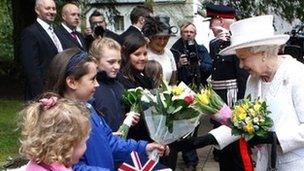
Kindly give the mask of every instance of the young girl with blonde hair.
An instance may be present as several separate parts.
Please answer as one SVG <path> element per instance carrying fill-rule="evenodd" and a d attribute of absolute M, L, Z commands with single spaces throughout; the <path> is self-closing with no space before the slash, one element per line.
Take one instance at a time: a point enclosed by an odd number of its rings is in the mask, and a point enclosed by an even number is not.
<path fill-rule="evenodd" d="M 122 100 L 122 94 L 124 91 L 124 86 L 117 80 L 117 76 L 119 72 L 121 64 L 121 47 L 118 42 L 112 39 L 108 38 L 97 38 L 92 44 L 90 49 L 90 53 L 97 61 L 98 67 L 97 80 L 100 85 L 96 90 L 94 96 L 94 100 L 90 101 L 96 111 L 103 116 L 107 123 L 113 131 L 117 131 L 120 125 L 124 123 L 129 126 L 138 122 L 139 118 L 139 114 L 131 111 L 132 112 L 127 113 L 125 118 L 125 114 L 124 108 L 121 102 Z"/>
<path fill-rule="evenodd" d="M 22 127 L 22 133 L 20 153 L 30 160 L 26 168 L 29 171 L 44 171 L 48 170 L 55 171 L 70 171 L 72 165 L 78 162 L 80 157 L 83 155 L 86 149 L 86 141 L 88 138 L 90 130 L 89 113 L 85 106 L 77 102 L 62 98 L 53 93 L 46 93 L 39 98 L 39 100 L 35 101 L 30 104 L 20 113 L 22 118 L 21 129 Z"/>

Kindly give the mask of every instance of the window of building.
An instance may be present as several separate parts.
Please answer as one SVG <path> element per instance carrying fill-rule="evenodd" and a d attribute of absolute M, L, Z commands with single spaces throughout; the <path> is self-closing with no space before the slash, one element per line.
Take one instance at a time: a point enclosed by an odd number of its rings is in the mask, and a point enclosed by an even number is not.
<path fill-rule="evenodd" d="M 118 16 L 120 15 L 114 17 L 114 25 L 115 31 L 124 31 L 124 17 L 122 16 Z"/>

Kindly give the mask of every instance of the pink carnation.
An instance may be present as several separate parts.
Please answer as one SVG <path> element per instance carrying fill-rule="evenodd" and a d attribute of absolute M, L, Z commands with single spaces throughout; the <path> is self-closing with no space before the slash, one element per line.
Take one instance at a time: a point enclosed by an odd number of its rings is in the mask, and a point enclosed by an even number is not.
<path fill-rule="evenodd" d="M 184 99 L 184 101 L 187 102 L 185 103 L 189 105 L 193 103 L 194 99 L 194 96 L 190 95 L 188 97 L 187 95 Z"/>

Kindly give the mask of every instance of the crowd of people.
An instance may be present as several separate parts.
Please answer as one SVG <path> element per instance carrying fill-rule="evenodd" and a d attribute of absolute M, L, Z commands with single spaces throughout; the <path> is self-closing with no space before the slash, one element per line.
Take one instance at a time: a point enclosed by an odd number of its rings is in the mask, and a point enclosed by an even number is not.
<path fill-rule="evenodd" d="M 216 39 L 211 40 L 209 50 L 195 41 L 197 30 L 193 21 L 183 21 L 180 26 L 180 38 L 169 48 L 167 44 L 171 36 L 176 36 L 178 27 L 170 25 L 170 17 L 164 14 L 154 14 L 150 8 L 140 5 L 133 8 L 130 14 L 131 26 L 120 35 L 106 28 L 107 24 L 103 14 L 95 10 L 89 18 L 90 26 L 81 33 L 76 30 L 82 20 L 78 4 L 68 3 L 63 6 L 61 12 L 61 23 L 56 27 L 54 23 L 57 14 L 55 0 L 36 0 L 35 9 L 38 20 L 22 32 L 20 40 L 20 54 L 25 74 L 25 100 L 30 103 L 22 112 L 22 132 L 20 152 L 30 160 L 25 170 L 45 171 L 50 170 L 109 171 L 116 170 L 122 162 L 131 162 L 130 154 L 133 150 L 138 152 L 142 161 L 148 161 L 147 155 L 156 150 L 161 157 L 155 168 L 162 169 L 168 168 L 176 170 L 177 153 L 181 151 L 187 170 L 194 170 L 200 161 L 195 149 L 210 145 L 215 145 L 214 159 L 219 162 L 220 171 L 244 171 L 273 169 L 282 170 L 301 170 L 304 166 L 304 108 L 302 104 L 304 100 L 304 76 L 301 71 L 304 66 L 288 55 L 279 55 L 279 50 L 290 37 L 286 35 L 274 35 L 273 17 L 269 15 L 254 17 L 236 21 L 235 10 L 230 6 L 209 4 L 206 8 L 211 28 Z M 266 100 L 269 106 L 274 124 L 266 138 L 255 137 L 247 143 L 240 141 L 240 137 L 231 135 L 231 129 L 211 119 L 214 128 L 205 135 L 198 136 L 196 128 L 190 138 L 174 142 L 168 145 L 162 145 L 152 141 L 142 115 L 132 111 L 122 103 L 122 93 L 126 90 L 138 87 L 149 89 L 158 88 L 164 79 L 172 86 L 182 82 L 197 90 L 210 83 L 217 94 L 231 107 L 238 99 L 242 99 L 245 95 Z M 119 127 L 127 120 L 133 120 L 127 139 L 120 138 Z M 275 165 L 270 161 L 269 144 L 278 144 Z M 251 147 L 260 144 L 255 167 L 251 155 Z"/>

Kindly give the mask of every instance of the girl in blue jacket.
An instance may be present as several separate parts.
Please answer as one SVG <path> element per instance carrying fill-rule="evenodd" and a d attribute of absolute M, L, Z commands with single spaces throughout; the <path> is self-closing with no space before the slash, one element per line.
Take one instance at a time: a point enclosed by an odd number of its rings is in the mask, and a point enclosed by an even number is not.
<path fill-rule="evenodd" d="M 111 171 L 115 170 L 114 163 L 125 161 L 132 151 L 137 151 L 140 155 L 144 155 L 156 149 L 160 155 L 167 154 L 169 150 L 164 146 L 154 143 L 149 143 L 146 141 L 124 140 L 112 134 L 112 131 L 103 118 L 98 116 L 96 112 L 91 105 L 86 102 L 92 97 L 96 89 L 99 85 L 96 80 L 97 68 L 95 60 L 86 53 L 75 48 L 71 48 L 64 51 L 55 56 L 50 66 L 47 85 L 47 89 L 59 94 L 64 97 L 80 101 L 86 104 L 91 114 L 91 118 L 90 118 L 92 129 L 90 136 L 87 142 L 87 149 L 85 153 L 77 164 L 73 166 L 73 170 L 84 170 L 97 171 L 107 170 Z"/>

